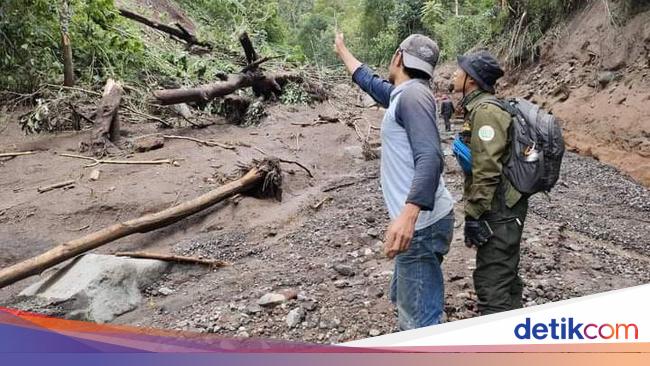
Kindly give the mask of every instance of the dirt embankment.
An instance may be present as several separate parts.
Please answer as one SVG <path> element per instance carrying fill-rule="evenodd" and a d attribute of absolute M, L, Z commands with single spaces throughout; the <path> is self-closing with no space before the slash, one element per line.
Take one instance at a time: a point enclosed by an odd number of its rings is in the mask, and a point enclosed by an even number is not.
<path fill-rule="evenodd" d="M 512 73 L 502 83 L 502 94 L 523 96 L 539 103 L 563 120 L 567 145 L 573 150 L 615 166 L 646 186 L 650 186 L 650 11 L 639 13 L 624 22 L 611 17 L 619 10 L 615 8 L 607 9 L 602 1 L 594 1 L 557 32 L 552 32 L 542 44 L 539 63 Z"/>

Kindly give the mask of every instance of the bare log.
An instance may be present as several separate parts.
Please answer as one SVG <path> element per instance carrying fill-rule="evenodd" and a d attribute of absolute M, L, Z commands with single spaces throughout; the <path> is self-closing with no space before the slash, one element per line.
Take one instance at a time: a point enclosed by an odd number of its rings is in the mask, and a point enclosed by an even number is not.
<path fill-rule="evenodd" d="M 198 258 L 194 257 L 173 255 L 168 254 L 156 253 L 140 251 L 141 252 L 119 252 L 114 255 L 119 256 L 124 256 L 133 258 L 150 259 L 160 260 L 164 261 L 180 263 L 195 264 L 199 264 L 208 266 L 213 267 L 221 267 L 230 265 L 227 262 L 219 260 Z"/>
<path fill-rule="evenodd" d="M 154 97 L 163 105 L 167 105 L 174 104 L 191 102 L 202 103 L 206 103 L 212 99 L 230 94 L 239 89 L 252 86 L 252 78 L 244 75 L 232 75 L 226 80 L 192 88 L 172 89 L 158 90 L 153 93 Z"/>
<path fill-rule="evenodd" d="M 121 16 L 125 17 L 170 35 L 174 39 L 185 41 L 189 45 L 196 45 L 210 49 L 214 48 L 210 43 L 199 41 L 195 35 L 191 33 L 177 22 L 174 27 L 154 21 L 143 16 L 120 7 L 119 11 Z"/>
<path fill-rule="evenodd" d="M 172 224 L 239 193 L 248 193 L 263 197 L 272 197 L 281 198 L 281 176 L 278 159 L 268 159 L 255 163 L 239 180 L 233 181 L 194 199 L 156 213 L 150 214 L 110 226 L 77 239 L 66 242 L 55 247 L 44 253 L 4 269 L 0 270 L 0 288 L 4 287 L 22 279 L 41 272 L 46 269 L 73 257 L 123 237 L 136 233 L 145 233 Z"/>
<path fill-rule="evenodd" d="M 89 142 L 82 142 L 79 150 L 84 151 L 90 150 L 94 155 L 101 156 L 105 154 L 106 148 L 118 139 L 119 135 L 119 116 L 118 111 L 120 104 L 123 90 L 120 84 L 116 82 L 112 79 L 108 79 L 100 102 L 97 109 L 95 120 L 96 127 Z"/>
<path fill-rule="evenodd" d="M 246 74 L 230 75 L 226 81 L 221 81 L 192 88 L 186 88 L 157 90 L 153 94 L 160 104 L 165 105 L 194 102 L 197 103 L 206 103 L 213 99 L 228 95 L 239 89 L 251 87 L 255 84 L 260 85 L 258 90 L 265 91 L 280 92 L 282 87 L 291 81 L 297 82 L 303 80 L 300 75 L 289 73 L 281 73 L 258 77 L 256 75 Z"/>

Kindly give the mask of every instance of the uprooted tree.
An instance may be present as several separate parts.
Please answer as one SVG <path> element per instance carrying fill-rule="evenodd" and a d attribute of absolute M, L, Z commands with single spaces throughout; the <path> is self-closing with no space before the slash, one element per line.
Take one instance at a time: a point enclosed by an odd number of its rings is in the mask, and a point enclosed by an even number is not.
<path fill-rule="evenodd" d="M 158 90 L 152 94 L 160 104 L 167 105 L 192 102 L 199 103 L 206 103 L 218 97 L 223 97 L 243 88 L 251 87 L 255 96 L 261 96 L 267 99 L 279 96 L 287 83 L 292 82 L 299 83 L 305 81 L 301 75 L 294 73 L 283 73 L 265 74 L 259 66 L 272 58 L 268 57 L 260 58 L 256 52 L 247 33 L 243 33 L 239 39 L 245 53 L 247 65 L 238 74 L 228 75 L 222 80 L 213 83 L 192 88 Z M 319 88 L 310 85 L 311 92 L 319 93 Z"/>

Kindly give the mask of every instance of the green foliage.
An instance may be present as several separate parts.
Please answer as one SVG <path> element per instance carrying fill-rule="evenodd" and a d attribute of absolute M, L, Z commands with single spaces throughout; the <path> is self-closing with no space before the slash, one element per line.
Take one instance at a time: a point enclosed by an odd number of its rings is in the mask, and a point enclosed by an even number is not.
<path fill-rule="evenodd" d="M 260 1 L 252 0 L 176 0 L 190 17 L 201 24 L 198 34 L 199 38 L 210 41 L 215 44 L 225 46 L 233 50 L 239 50 L 237 36 L 244 31 L 248 32 L 257 48 L 262 51 L 270 44 L 282 44 L 287 36 L 287 24 L 280 16 L 279 2 L 275 0 Z"/>
<path fill-rule="evenodd" d="M 45 82 L 57 82 L 61 77 L 62 72 L 61 53 L 61 28 L 59 22 L 59 2 L 43 0 L 5 0 L 0 8 L 0 88 L 22 91 L 34 90 L 38 84 Z M 83 82 L 94 82 L 110 76 L 127 75 L 134 77 L 144 64 L 144 44 L 137 38 L 129 36 L 128 28 L 121 22 L 111 0 L 97 0 L 93 1 L 69 0 L 72 14 L 69 29 L 70 38 L 73 45 L 73 54 L 77 77 Z"/>
<path fill-rule="evenodd" d="M 47 102 L 45 102 L 41 99 L 38 99 L 35 108 L 28 114 L 21 116 L 19 121 L 22 130 L 28 134 L 44 132 L 45 131 L 49 132 L 54 130 L 56 128 L 51 124 L 50 117 L 50 108 Z"/>
<path fill-rule="evenodd" d="M 386 65 L 400 42 L 410 34 L 423 33 L 435 39 L 441 48 L 443 60 L 451 59 L 477 46 L 499 45 L 503 53 L 517 59 L 529 59 L 543 34 L 588 0 L 508 0 L 508 8 L 500 9 L 501 1 L 489 0 L 276 0 L 174 0 L 195 23 L 197 37 L 218 47 L 210 56 L 193 55 L 165 36 L 159 36 L 153 41 L 154 31 L 143 32 L 140 25 L 119 16 L 112 0 L 69 0 L 71 11 L 69 33 L 73 48 L 74 71 L 78 81 L 85 84 L 98 84 L 111 77 L 150 87 L 160 84 L 167 87 L 189 85 L 216 80 L 217 73 L 237 72 L 241 50 L 237 36 L 247 30 L 259 53 L 268 56 L 282 55 L 285 63 L 314 63 L 321 69 L 340 64 L 332 49 L 334 34 L 337 29 L 345 34 L 348 47 L 363 61 L 373 65 Z M 60 83 L 62 79 L 61 30 L 59 15 L 62 0 L 4 0 L 0 5 L 0 88 L 18 91 L 34 91 L 41 83 Z M 621 0 L 614 22 L 649 8 L 650 0 Z M 149 8 L 135 9 L 146 16 L 152 16 Z M 455 3 L 460 6 L 456 15 Z"/>
<path fill-rule="evenodd" d="M 284 104 L 299 104 L 303 105 L 307 104 L 311 101 L 311 97 L 301 84 L 290 82 L 283 88 L 283 92 L 280 97 L 280 101 Z"/>

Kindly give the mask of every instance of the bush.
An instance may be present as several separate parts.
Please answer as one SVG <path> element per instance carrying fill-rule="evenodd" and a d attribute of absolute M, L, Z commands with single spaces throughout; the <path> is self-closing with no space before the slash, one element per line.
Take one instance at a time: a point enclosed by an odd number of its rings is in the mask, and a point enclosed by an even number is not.
<path fill-rule="evenodd" d="M 18 91 L 32 91 L 42 82 L 57 82 L 62 78 L 61 47 L 61 28 L 59 22 L 59 2 L 45 0 L 5 0 L 0 7 L 0 88 Z M 93 82 L 110 76 L 135 77 L 144 64 L 145 55 L 144 46 L 138 38 L 130 36 L 128 28 L 121 22 L 111 0 L 100 0 L 92 1 L 70 0 L 72 15 L 69 30 L 70 39 L 72 43 L 76 77 L 83 82 Z"/>

